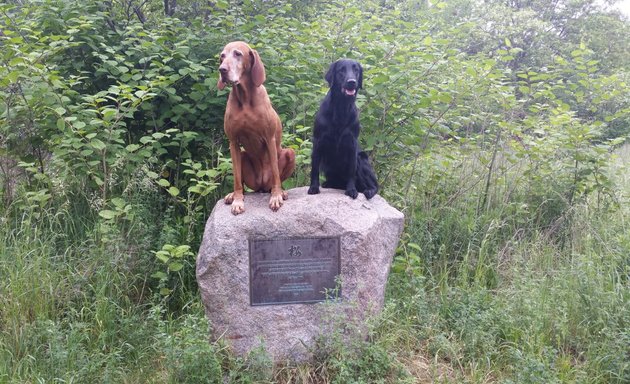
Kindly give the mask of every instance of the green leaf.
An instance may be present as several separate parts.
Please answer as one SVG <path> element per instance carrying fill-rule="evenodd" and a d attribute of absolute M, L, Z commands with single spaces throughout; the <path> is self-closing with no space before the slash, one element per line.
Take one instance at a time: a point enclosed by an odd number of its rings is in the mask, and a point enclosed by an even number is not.
<path fill-rule="evenodd" d="M 388 82 L 390 79 L 388 75 L 383 73 L 384 74 L 380 74 L 371 79 L 372 84 L 375 85 L 376 85 Z"/>
<path fill-rule="evenodd" d="M 109 220 L 115 218 L 117 215 L 117 213 L 111 210 L 101 210 L 98 215 L 105 219 Z"/>
<path fill-rule="evenodd" d="M 163 187 L 168 187 L 170 186 L 170 182 L 168 180 L 164 179 L 159 179 L 158 182 L 159 185 Z"/>
<path fill-rule="evenodd" d="M 418 244 L 414 243 L 411 243 L 411 242 L 406 245 L 409 247 L 415 249 L 420 252 L 422 251 L 422 249 Z"/>
<path fill-rule="evenodd" d="M 201 186 L 199 185 L 193 185 L 188 188 L 188 191 L 193 193 L 202 194 L 203 192 L 203 190 Z"/>
<path fill-rule="evenodd" d="M 173 186 L 168 189 L 169 194 L 171 194 L 173 196 L 178 196 L 180 192 L 181 191 L 177 188 Z"/>
<path fill-rule="evenodd" d="M 119 208 L 123 208 L 124 207 L 126 203 L 122 198 L 117 197 L 110 200 L 115 207 Z"/>
<path fill-rule="evenodd" d="M 179 262 L 173 262 L 168 265 L 168 269 L 173 272 L 175 272 L 179 271 L 183 268 L 184 264 Z"/>
<path fill-rule="evenodd" d="M 450 103 L 452 100 L 453 99 L 451 95 L 447 93 L 442 93 L 438 96 L 438 100 L 444 103 Z"/>
<path fill-rule="evenodd" d="M 168 251 L 169 253 L 175 249 L 175 246 L 171 244 L 166 244 L 161 248 L 165 251 Z"/>
<path fill-rule="evenodd" d="M 19 71 L 11 71 L 7 76 L 6 74 L 6 79 L 7 79 L 11 82 L 16 82 L 17 80 L 20 76 L 21 72 Z"/>
<path fill-rule="evenodd" d="M 106 144 L 102 141 L 98 139 L 93 139 L 92 141 L 91 139 L 90 145 L 94 148 L 100 151 L 104 150 L 106 148 Z"/>
<path fill-rule="evenodd" d="M 26 62 L 24 58 L 20 57 L 15 57 L 9 61 L 9 65 L 14 66 L 25 63 Z"/>
<path fill-rule="evenodd" d="M 181 257 L 186 255 L 190 253 L 190 246 L 188 245 L 180 245 L 175 248 L 175 257 Z"/>
<path fill-rule="evenodd" d="M 109 120 L 117 115 L 117 110 L 112 108 L 104 108 L 102 111 L 103 119 L 105 120 Z"/>
<path fill-rule="evenodd" d="M 168 277 L 169 276 L 165 273 L 161 271 L 159 271 L 152 274 L 151 277 L 156 278 L 162 280 L 166 280 Z"/>
<path fill-rule="evenodd" d="M 131 145 L 127 145 L 125 149 L 129 152 L 134 152 L 140 148 L 141 147 L 137 144 L 129 144 Z"/>
<path fill-rule="evenodd" d="M 397 274 L 403 273 L 405 270 L 405 266 L 399 263 L 394 263 L 391 268 L 392 273 Z"/>
<path fill-rule="evenodd" d="M 154 252 L 156 256 L 161 262 L 166 263 L 170 260 L 170 254 L 166 251 L 161 250 L 161 251 Z"/>

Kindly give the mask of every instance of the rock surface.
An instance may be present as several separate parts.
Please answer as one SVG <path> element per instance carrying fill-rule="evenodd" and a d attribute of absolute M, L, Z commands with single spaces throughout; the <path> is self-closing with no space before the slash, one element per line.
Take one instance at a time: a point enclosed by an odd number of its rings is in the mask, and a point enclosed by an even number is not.
<path fill-rule="evenodd" d="M 304 361 L 310 359 L 318 337 L 330 331 L 326 325 L 332 315 L 344 324 L 354 324 L 360 327 L 368 317 L 376 314 L 382 309 L 385 287 L 391 263 L 403 226 L 404 216 L 378 195 L 368 201 L 362 194 L 354 201 L 339 190 L 321 188 L 321 194 L 308 196 L 306 187 L 288 190 L 289 197 L 279 211 L 273 213 L 268 207 L 269 194 L 246 194 L 245 199 L 245 212 L 237 216 L 231 215 L 230 207 L 219 200 L 207 222 L 197 261 L 197 278 L 206 314 L 210 321 L 213 339 L 223 338 L 237 355 L 244 355 L 262 345 L 275 361 Z M 249 239 L 277 239 L 340 236 L 341 301 L 311 304 L 291 304 L 250 306 Z"/>

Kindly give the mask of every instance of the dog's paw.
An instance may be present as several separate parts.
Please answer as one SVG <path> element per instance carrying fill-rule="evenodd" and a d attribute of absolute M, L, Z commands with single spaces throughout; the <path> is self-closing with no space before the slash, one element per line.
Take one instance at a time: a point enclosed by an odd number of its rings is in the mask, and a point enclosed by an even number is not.
<path fill-rule="evenodd" d="M 288 192 L 283 190 L 282 193 L 282 198 L 283 200 L 287 200 L 288 198 Z"/>
<path fill-rule="evenodd" d="M 235 215 L 241 214 L 245 211 L 244 206 L 244 199 L 242 195 L 236 197 L 234 192 L 232 192 L 227 195 L 226 195 L 224 199 L 224 203 L 227 205 L 231 205 L 231 213 Z"/>
<path fill-rule="evenodd" d="M 244 200 L 242 199 L 233 199 L 233 200 L 231 204 L 231 212 L 233 215 L 237 215 L 242 213 L 245 211 L 244 206 Z"/>
<path fill-rule="evenodd" d="M 377 194 L 377 189 L 368 189 L 363 192 L 365 196 L 368 200 L 370 199 Z"/>
<path fill-rule="evenodd" d="M 284 194 L 283 193 L 280 193 L 276 194 L 272 194 L 272 195 L 269 201 L 269 207 L 273 212 L 278 211 L 281 206 L 282 206 L 284 198 Z"/>
<path fill-rule="evenodd" d="M 348 189 L 345 191 L 345 195 L 346 195 L 352 198 L 352 199 L 356 199 L 358 195 L 358 190 L 357 192 L 356 188 L 350 188 L 352 189 Z"/>
<path fill-rule="evenodd" d="M 310 187 L 307 193 L 311 195 L 315 194 L 319 194 L 320 192 L 320 190 L 318 186 L 310 186 Z"/>

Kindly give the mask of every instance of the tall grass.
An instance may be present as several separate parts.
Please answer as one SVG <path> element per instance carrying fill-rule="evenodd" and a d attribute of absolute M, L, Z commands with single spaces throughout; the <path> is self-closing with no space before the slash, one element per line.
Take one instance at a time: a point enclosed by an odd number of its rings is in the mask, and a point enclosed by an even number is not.
<path fill-rule="evenodd" d="M 452 190 L 456 197 L 447 195 L 438 203 L 424 196 L 414 201 L 423 208 L 414 217 L 395 262 L 390 287 L 390 303 L 394 304 L 400 328 L 406 328 L 403 352 L 411 359 L 428 356 L 433 370 L 439 372 L 426 382 L 440 378 L 449 382 L 502 382 L 525 383 L 558 382 L 620 383 L 630 381 L 630 291 L 629 287 L 630 231 L 627 219 L 630 215 L 630 186 L 627 169 L 630 158 L 627 146 L 618 152 L 619 160 L 610 168 L 619 189 L 604 205 L 595 195 L 583 200 L 545 223 L 523 214 L 532 195 L 520 195 L 516 187 L 509 197 L 489 189 L 502 204 L 491 205 L 483 212 L 476 212 L 474 201 L 479 198 L 479 188 L 466 187 L 476 181 L 463 175 L 476 172 L 469 167 L 455 167 L 456 174 L 449 176 L 460 185 Z M 518 172 L 504 175 L 510 179 L 506 184 L 515 185 Z M 421 356 L 415 356 L 408 352 L 413 341 Z M 432 169 L 425 168 L 426 179 L 430 181 Z M 468 190 L 468 196 L 461 196 L 458 190 Z M 451 367 L 451 371 L 442 369 L 444 364 Z"/>
<path fill-rule="evenodd" d="M 208 328 L 199 299 L 190 283 L 193 267 L 190 259 L 176 290 L 166 299 L 158 293 L 160 286 L 150 275 L 161 268 L 150 251 L 163 243 L 181 241 L 177 222 L 151 208 L 147 192 L 129 195 L 137 216 L 123 223 L 103 222 L 85 199 L 67 199 L 41 206 L 17 199 L 0 219 L 0 382 L 179 382 L 384 383 L 414 382 L 527 383 L 622 383 L 630 381 L 630 223 L 630 178 L 627 171 L 630 149 L 624 147 L 610 170 L 617 185 L 614 195 L 586 198 L 571 206 L 547 191 L 537 191 L 523 179 L 518 164 L 501 166 L 501 157 L 497 161 L 499 172 L 491 175 L 489 188 L 481 164 L 473 157 L 460 156 L 446 169 L 436 166 L 441 161 L 426 162 L 410 190 L 391 188 L 387 198 L 405 211 L 408 221 L 391 273 L 385 312 L 370 324 L 368 337 L 350 344 L 337 343 L 333 334 L 315 363 L 297 366 L 273 366 L 263 350 L 243 359 L 234 357 L 222 342 L 207 343 Z"/>
<path fill-rule="evenodd" d="M 0 368 L 0 381 L 68 381 L 80 382 L 97 381 L 105 377 L 112 379 L 123 377 L 128 373 L 127 364 L 135 361 L 144 365 L 151 361 L 145 355 L 150 348 L 144 345 L 151 335 L 145 327 L 139 326 L 144 322 L 140 316 L 142 308 L 132 301 L 132 286 L 135 280 L 121 265 L 116 265 L 111 256 L 91 238 L 69 238 L 74 231 L 62 232 L 72 220 L 67 211 L 50 209 L 31 211 L 15 217 L 6 216 L 0 225 L 0 275 L 2 276 L 0 302 L 0 355 L 3 361 Z"/>
<path fill-rule="evenodd" d="M 87 204 L 88 198 L 71 199 L 58 195 L 58 201 L 42 206 L 29 203 L 25 196 L 19 196 L 0 216 L 0 365 L 0 383 L 28 382 L 125 383 L 165 382 L 178 383 L 223 383 L 224 376 L 232 382 L 253 382 L 260 377 L 254 364 L 230 356 L 222 344 L 208 342 L 208 324 L 198 297 L 185 280 L 194 280 L 194 259 L 187 260 L 174 297 L 164 297 L 159 292 L 159 283 L 151 274 L 164 268 L 155 259 L 150 247 L 161 241 L 173 241 L 179 234 L 166 213 L 156 219 L 155 210 L 147 209 L 142 204 L 155 205 L 155 201 L 138 201 L 134 207 L 136 215 L 125 222 L 114 223 L 101 219 Z"/>

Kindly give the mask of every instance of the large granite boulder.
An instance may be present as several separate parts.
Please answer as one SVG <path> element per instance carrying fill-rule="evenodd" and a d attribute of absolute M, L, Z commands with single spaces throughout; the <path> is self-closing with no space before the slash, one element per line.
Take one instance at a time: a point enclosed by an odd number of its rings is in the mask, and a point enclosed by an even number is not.
<path fill-rule="evenodd" d="M 207 222 L 197 261 L 197 278 L 206 312 L 211 324 L 213 339 L 222 338 L 228 343 L 236 354 L 243 355 L 262 345 L 275 361 L 302 361 L 311 359 L 316 340 L 330 330 L 325 323 L 333 316 L 340 322 L 359 326 L 382 309 L 385 287 L 391 263 L 403 226 L 404 216 L 378 195 L 368 201 L 361 193 L 355 201 L 339 190 L 322 188 L 319 195 L 307 195 L 307 186 L 288 190 L 289 198 L 278 212 L 272 212 L 268 207 L 268 194 L 247 194 L 245 198 L 245 212 L 237 216 L 232 215 L 229 206 L 219 200 Z M 276 296 L 274 305 L 254 305 L 250 292 L 250 246 L 259 247 L 264 240 L 309 239 L 337 239 L 340 271 L 340 299 L 319 303 L 303 303 L 281 304 L 284 300 Z M 305 250 L 311 257 L 307 268 L 320 268 L 327 248 L 335 249 L 335 242 L 313 245 L 320 253 Z M 291 290 L 300 291 L 300 285 L 310 285 L 298 279 Z M 273 274 L 267 280 L 273 283 Z M 275 268 L 281 274 L 283 268 Z"/>

